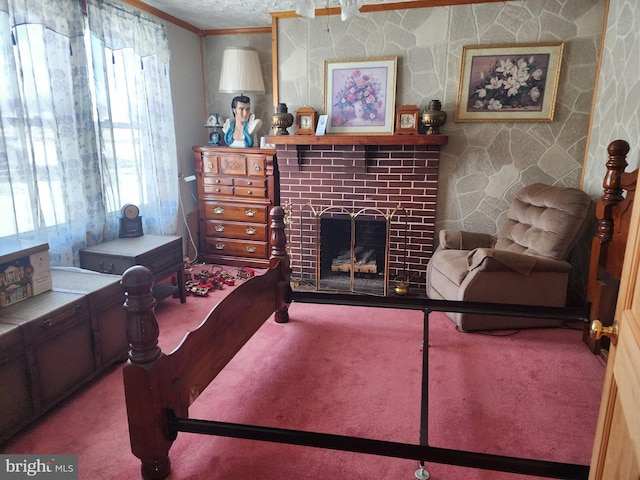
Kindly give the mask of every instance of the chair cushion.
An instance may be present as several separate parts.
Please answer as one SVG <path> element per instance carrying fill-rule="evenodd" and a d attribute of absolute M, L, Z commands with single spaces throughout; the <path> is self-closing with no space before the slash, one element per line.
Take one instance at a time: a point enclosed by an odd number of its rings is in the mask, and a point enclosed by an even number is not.
<path fill-rule="evenodd" d="M 440 250 L 437 255 L 432 256 L 432 268 L 439 272 L 455 285 L 459 287 L 469 272 L 467 257 L 468 257 L 469 251 L 463 250 Z"/>
<path fill-rule="evenodd" d="M 548 257 L 560 260 L 566 259 L 580 234 L 588 216 L 593 210 L 593 202 L 587 194 L 579 189 L 546 185 L 537 183 L 523 188 L 515 195 L 508 212 L 508 218 L 500 230 L 495 248 L 515 252 Z"/>

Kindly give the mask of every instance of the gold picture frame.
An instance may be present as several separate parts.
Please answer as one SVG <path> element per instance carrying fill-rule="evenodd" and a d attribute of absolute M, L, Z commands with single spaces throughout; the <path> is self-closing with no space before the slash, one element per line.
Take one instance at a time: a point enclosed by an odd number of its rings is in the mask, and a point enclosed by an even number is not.
<path fill-rule="evenodd" d="M 561 41 L 545 43 L 498 45 L 463 46 L 455 120 L 457 122 L 553 122 L 564 45 Z"/>
<path fill-rule="evenodd" d="M 325 60 L 324 103 L 324 111 L 328 116 L 327 133 L 338 134 L 393 134 L 395 123 L 395 106 L 397 57 L 373 57 L 375 58 Z"/>

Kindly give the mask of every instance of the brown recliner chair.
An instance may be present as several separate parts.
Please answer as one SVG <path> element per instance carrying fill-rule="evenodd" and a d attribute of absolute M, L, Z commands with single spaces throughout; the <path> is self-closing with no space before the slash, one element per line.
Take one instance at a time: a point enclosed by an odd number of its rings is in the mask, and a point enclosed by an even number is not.
<path fill-rule="evenodd" d="M 586 193 L 578 189 L 537 184 L 524 187 L 516 194 L 508 212 L 508 217 L 497 236 L 481 233 L 447 230 L 440 231 L 438 247 L 427 265 L 427 294 L 429 298 L 463 301 L 552 306 L 565 306 L 571 264 L 567 260 L 573 246 L 594 217 L 594 203 Z M 519 317 L 493 316 L 468 313 L 447 313 L 462 331 L 560 326 L 561 321 Z"/>

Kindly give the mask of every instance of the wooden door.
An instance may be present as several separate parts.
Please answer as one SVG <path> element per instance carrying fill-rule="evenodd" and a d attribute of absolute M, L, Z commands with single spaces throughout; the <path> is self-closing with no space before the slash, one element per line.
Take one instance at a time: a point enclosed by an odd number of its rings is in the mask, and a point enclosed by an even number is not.
<path fill-rule="evenodd" d="M 640 202 L 635 202 L 622 272 L 615 318 L 618 330 L 617 342 L 612 338 L 607 367 L 589 478 L 591 480 L 640 480 L 640 408 L 638 402 L 640 396 Z"/>

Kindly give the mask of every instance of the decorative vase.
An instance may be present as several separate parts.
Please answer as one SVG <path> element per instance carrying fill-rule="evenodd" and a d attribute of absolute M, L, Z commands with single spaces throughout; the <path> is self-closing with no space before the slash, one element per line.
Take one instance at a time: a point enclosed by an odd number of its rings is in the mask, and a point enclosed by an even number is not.
<path fill-rule="evenodd" d="M 277 107 L 276 112 L 272 117 L 272 125 L 274 129 L 275 135 L 289 135 L 287 128 L 291 127 L 294 119 L 292 114 L 288 112 L 287 105 L 284 103 L 279 103 Z"/>
<path fill-rule="evenodd" d="M 354 104 L 354 113 L 356 118 L 360 120 L 365 120 L 365 109 L 363 104 L 360 100 Z"/>
<path fill-rule="evenodd" d="M 446 123 L 447 117 L 447 113 L 441 110 L 441 102 L 438 100 L 432 100 L 422 116 L 422 123 L 427 129 L 425 134 L 440 134 L 440 127 Z"/>
<path fill-rule="evenodd" d="M 403 296 L 408 294 L 409 290 L 409 283 L 403 280 L 398 282 L 395 288 L 395 291 L 397 295 Z"/>

